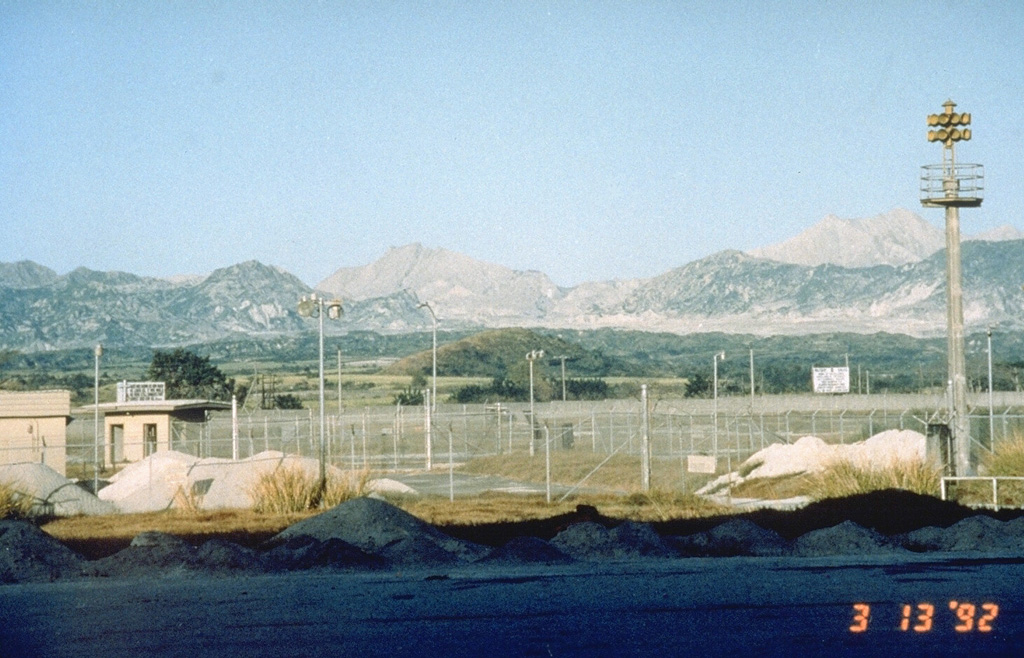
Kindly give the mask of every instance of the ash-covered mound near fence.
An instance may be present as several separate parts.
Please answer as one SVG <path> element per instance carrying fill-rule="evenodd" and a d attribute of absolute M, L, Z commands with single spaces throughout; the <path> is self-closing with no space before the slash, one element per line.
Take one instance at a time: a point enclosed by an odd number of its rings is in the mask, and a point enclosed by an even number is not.
<path fill-rule="evenodd" d="M 660 522 L 654 524 L 661 535 L 684 535 L 708 530 L 728 520 L 745 519 L 791 540 L 812 531 L 836 526 L 847 520 L 885 535 L 901 534 L 928 527 L 946 528 L 966 518 L 981 515 L 1001 521 L 1010 521 L 1024 515 L 1024 510 L 981 511 L 952 502 L 903 490 L 889 489 L 840 498 L 820 500 L 799 509 L 786 511 L 763 509 L 740 514 Z"/>
<path fill-rule="evenodd" d="M 484 566 L 497 569 L 511 566 L 738 556 L 784 558 L 835 556 L 894 556 L 931 552 L 1024 556 L 1024 514 L 1017 510 L 983 514 L 956 504 L 901 491 L 884 491 L 847 498 L 823 501 L 790 513 L 765 510 L 738 515 L 651 524 L 605 518 L 593 507 L 579 506 L 575 512 L 530 522 L 437 528 L 380 499 L 358 498 L 292 525 L 254 550 L 216 537 L 196 546 L 180 538 L 156 532 L 142 533 L 125 549 L 104 558 L 89 561 L 26 521 L 0 521 L 0 584 L 92 577 L 121 578 L 203 576 L 228 576 L 246 573 L 278 573 L 317 568 L 350 572 L 375 569 L 430 570 Z"/>

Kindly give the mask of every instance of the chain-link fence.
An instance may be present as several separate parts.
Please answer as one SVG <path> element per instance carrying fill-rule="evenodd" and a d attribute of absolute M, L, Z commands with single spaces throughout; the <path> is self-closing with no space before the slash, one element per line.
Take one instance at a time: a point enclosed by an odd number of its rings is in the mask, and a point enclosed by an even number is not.
<path fill-rule="evenodd" d="M 689 455 L 715 456 L 718 473 L 773 443 L 791 443 L 802 436 L 814 435 L 830 443 L 852 443 L 886 430 L 914 430 L 922 433 L 948 409 L 941 396 L 841 396 L 825 398 L 781 397 L 776 398 L 701 400 L 662 400 L 649 403 L 646 414 L 639 400 L 533 404 L 509 403 L 486 405 L 439 405 L 434 411 L 422 406 L 369 407 L 328 415 L 323 429 L 327 461 L 341 468 L 393 471 L 425 469 L 450 462 L 461 463 L 480 457 L 542 451 L 549 447 L 557 452 L 640 455 L 646 450 L 654 468 L 679 471 Z M 230 412 L 214 412 L 202 423 L 173 422 L 170 448 L 200 457 L 244 458 L 269 450 L 304 456 L 319 456 L 320 439 L 319 415 L 312 410 L 240 412 L 235 429 Z M 1024 394 L 1003 394 L 989 412 L 985 399 L 971 408 L 971 426 L 978 453 L 1015 434 L 1024 434 Z M 91 467 L 94 454 L 93 421 L 84 417 L 68 426 L 68 463 Z"/>

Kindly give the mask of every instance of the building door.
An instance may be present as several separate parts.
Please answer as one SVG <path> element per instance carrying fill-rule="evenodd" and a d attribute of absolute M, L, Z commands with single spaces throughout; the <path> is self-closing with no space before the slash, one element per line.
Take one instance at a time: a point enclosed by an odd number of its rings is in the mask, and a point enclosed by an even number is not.
<path fill-rule="evenodd" d="M 157 448 L 157 424 L 143 424 L 144 450 L 144 456 L 148 456 L 156 452 Z"/>
<path fill-rule="evenodd" d="M 110 451 L 110 462 L 113 464 L 124 462 L 124 425 L 110 425 L 111 434 Z"/>

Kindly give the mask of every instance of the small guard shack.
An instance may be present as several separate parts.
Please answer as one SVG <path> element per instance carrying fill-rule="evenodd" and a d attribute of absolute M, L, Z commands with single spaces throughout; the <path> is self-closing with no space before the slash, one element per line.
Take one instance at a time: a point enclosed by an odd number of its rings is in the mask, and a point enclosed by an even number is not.
<path fill-rule="evenodd" d="M 66 429 L 71 420 L 70 390 L 52 390 L 50 391 L 14 392 L 0 391 L 0 464 L 41 463 L 66 476 Z"/>
<path fill-rule="evenodd" d="M 102 403 L 97 407 L 104 417 L 104 454 L 108 464 L 114 465 L 122 463 L 138 461 L 156 452 L 172 450 L 175 433 L 184 424 L 201 424 L 206 422 L 208 411 L 232 409 L 230 403 L 199 399 L 166 400 L 164 382 L 119 382 L 117 392 L 117 401 L 113 403 Z"/>

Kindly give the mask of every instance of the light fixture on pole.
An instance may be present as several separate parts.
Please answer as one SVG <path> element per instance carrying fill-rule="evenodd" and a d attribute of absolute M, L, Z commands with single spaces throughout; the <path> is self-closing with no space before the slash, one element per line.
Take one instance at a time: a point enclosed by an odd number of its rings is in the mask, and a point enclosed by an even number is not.
<path fill-rule="evenodd" d="M 720 351 L 714 355 L 713 362 L 713 450 L 716 460 L 718 455 L 718 362 L 725 359 L 725 351 Z"/>
<path fill-rule="evenodd" d="M 426 308 L 430 313 L 432 320 L 432 382 L 431 399 L 430 403 L 433 410 L 436 410 L 436 397 L 437 393 L 436 389 L 437 373 L 437 319 L 434 310 L 428 302 L 422 302 L 416 308 Z"/>
<path fill-rule="evenodd" d="M 99 427 L 99 364 L 103 351 L 102 344 L 97 344 L 94 349 L 95 365 L 94 408 L 94 483 L 93 495 L 98 494 L 99 485 L 98 487 L 101 453 L 100 445 L 101 441 Z"/>
<path fill-rule="evenodd" d="M 526 356 L 529 366 L 529 387 L 530 409 L 530 432 L 529 453 L 532 457 L 535 452 L 535 444 L 536 425 L 534 413 L 534 361 L 544 357 L 544 350 L 531 350 Z"/>
<path fill-rule="evenodd" d="M 955 157 L 955 144 L 971 139 L 971 114 L 953 112 L 956 105 L 951 99 L 943 104 L 944 112 L 927 116 L 928 141 L 941 143 L 943 147 L 943 160 L 941 164 L 923 166 L 920 180 L 921 204 L 926 208 L 945 208 L 947 284 L 948 375 L 951 386 L 949 421 L 954 451 L 953 459 L 954 475 L 967 476 L 973 474 L 970 452 L 969 420 L 967 406 L 967 388 L 964 349 L 964 329 L 959 218 L 959 207 L 980 207 L 982 200 L 984 174 L 982 165 L 958 163 Z"/>
<path fill-rule="evenodd" d="M 319 420 L 320 424 L 319 433 L 319 487 L 315 498 L 318 505 L 326 491 L 326 455 L 325 432 L 324 330 L 324 317 L 334 320 L 340 319 L 343 313 L 342 303 L 339 299 L 327 300 L 312 293 L 309 297 L 303 296 L 300 300 L 298 306 L 299 316 L 319 318 Z"/>

